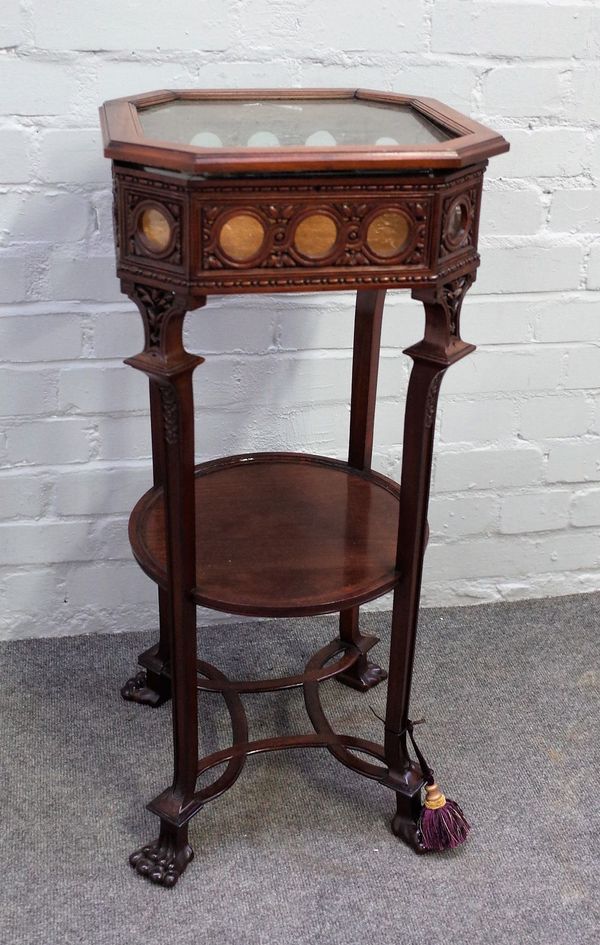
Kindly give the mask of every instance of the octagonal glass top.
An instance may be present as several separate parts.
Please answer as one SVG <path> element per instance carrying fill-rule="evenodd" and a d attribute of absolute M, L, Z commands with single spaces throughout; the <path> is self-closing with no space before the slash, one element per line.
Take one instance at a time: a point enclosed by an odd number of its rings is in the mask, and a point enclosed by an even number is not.
<path fill-rule="evenodd" d="M 441 142 L 457 136 L 438 126 L 409 105 L 396 105 L 352 99 L 296 99 L 292 100 L 216 101 L 180 100 L 139 109 L 138 114 L 143 133 L 148 137 L 201 148 L 243 147 L 270 148 L 283 146 L 300 147 L 324 147 L 369 145 L 406 146 Z"/>
<path fill-rule="evenodd" d="M 154 168 L 206 175 L 211 174 L 329 171 L 422 170 L 463 167 L 509 149 L 502 136 L 433 99 L 357 89 L 211 90 L 158 91 L 110 101 L 100 108 L 106 157 Z"/>

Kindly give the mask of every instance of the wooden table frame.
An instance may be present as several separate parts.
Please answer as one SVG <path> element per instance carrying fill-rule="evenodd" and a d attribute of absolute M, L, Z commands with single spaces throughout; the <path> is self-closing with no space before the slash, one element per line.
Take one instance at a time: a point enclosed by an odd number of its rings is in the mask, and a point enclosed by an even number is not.
<path fill-rule="evenodd" d="M 485 128 L 477 149 L 471 140 L 458 170 L 455 143 L 450 141 L 448 162 L 413 156 L 394 173 L 366 167 L 356 174 L 305 171 L 306 153 L 299 154 L 297 173 L 275 173 L 282 155 L 263 157 L 262 176 L 216 174 L 183 176 L 148 170 L 148 149 L 134 126 L 129 153 L 126 141 L 116 146 L 108 133 L 135 98 L 104 107 L 106 155 L 113 157 L 118 272 L 123 290 L 139 308 L 145 331 L 144 349 L 126 362 L 149 376 L 154 486 L 136 505 L 130 521 L 130 536 L 136 560 L 159 585 L 160 639 L 138 658 L 143 669 L 123 686 L 123 698 L 154 706 L 173 700 L 174 782 L 147 806 L 161 819 L 159 837 L 131 855 L 130 862 L 139 873 L 162 885 L 173 886 L 193 856 L 187 835 L 190 818 L 235 783 L 249 754 L 287 748 L 325 747 L 345 766 L 390 788 L 397 795 L 392 831 L 418 853 L 423 851 L 418 825 L 423 773 L 408 752 L 406 734 L 423 562 L 428 533 L 427 518 L 436 411 L 441 382 L 448 367 L 475 349 L 460 337 L 460 309 L 478 267 L 477 236 L 482 181 L 487 157 L 509 147 Z M 195 466 L 192 373 L 204 360 L 185 349 L 182 332 L 186 313 L 204 306 L 210 294 L 331 290 L 354 289 L 356 296 L 348 463 L 304 454 L 252 454 Z M 372 507 L 380 517 L 382 567 L 370 561 L 367 550 L 345 560 L 346 579 L 326 592 L 317 585 L 295 589 L 287 600 L 257 587 L 243 573 L 251 565 L 249 552 L 229 581 L 210 576 L 199 558 L 199 533 L 206 527 L 218 558 L 219 518 L 198 505 L 198 495 L 219 496 L 225 482 L 234 508 L 240 494 L 254 487 L 267 530 L 269 517 L 288 513 L 265 502 L 274 475 L 293 484 L 294 500 L 307 501 L 337 477 L 356 497 L 356 509 L 348 501 L 348 535 L 355 541 Z M 196 606 L 200 604 L 236 613 L 272 616 L 340 612 L 339 636 L 312 657 L 302 674 L 278 679 L 233 681 L 196 655 Z M 408 288 L 425 307 L 425 337 L 405 351 L 413 361 L 406 401 L 401 486 L 371 470 L 381 325 L 387 288 Z M 367 655 L 378 639 L 360 632 L 359 606 L 393 589 L 392 632 L 384 745 L 333 731 L 319 702 L 319 681 L 331 678 L 365 692 L 387 676 Z M 273 691 L 302 685 L 313 732 L 251 741 L 240 693 Z M 198 760 L 197 690 L 222 691 L 231 717 L 233 746 Z M 267 234 L 262 253 L 243 265 L 224 257 L 218 243 L 222 222 L 241 210 L 257 215 Z M 317 213 L 331 215 L 341 236 L 330 258 L 317 263 L 300 257 L 294 247 L 294 228 L 301 217 Z M 397 259 L 377 258 L 367 244 L 368 221 L 387 207 L 407 216 L 413 236 Z M 170 223 L 172 238 L 162 253 L 153 253 L 139 236 L 140 212 L 157 205 Z M 196 790 L 198 774 L 225 763 L 212 785 Z M 161 145 L 154 157 L 156 167 L 174 167 Z M 300 563 L 290 547 L 285 564 L 292 578 Z M 458 235 L 450 224 L 458 206 L 462 221 Z M 142 104 L 173 92 L 138 98 Z M 456 113 L 447 110 L 448 125 L 457 122 Z M 176 153 L 189 164 L 189 148 Z M 425 159 L 436 168 L 422 174 Z"/>

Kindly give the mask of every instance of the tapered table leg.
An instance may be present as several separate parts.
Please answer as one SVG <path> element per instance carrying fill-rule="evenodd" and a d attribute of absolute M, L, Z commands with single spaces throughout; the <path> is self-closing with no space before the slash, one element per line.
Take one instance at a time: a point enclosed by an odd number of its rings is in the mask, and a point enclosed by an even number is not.
<path fill-rule="evenodd" d="M 171 683 L 169 674 L 170 656 L 170 639 L 171 633 L 168 592 L 159 587 L 158 594 L 160 635 L 158 644 L 140 654 L 138 661 L 144 668 L 126 682 L 120 692 L 125 700 L 158 707 L 171 698 Z M 164 437 L 160 386 L 150 380 L 149 386 L 152 439 L 153 471 L 153 483 L 155 487 L 163 486 L 165 461 L 164 452 Z"/>
<path fill-rule="evenodd" d="M 385 730 L 385 755 L 391 773 L 397 784 L 397 812 L 392 824 L 393 831 L 419 853 L 423 851 L 417 827 L 420 810 L 420 794 L 423 781 L 420 770 L 410 759 L 407 746 L 407 727 L 424 554 L 427 536 L 427 518 L 436 413 L 440 385 L 448 367 L 475 349 L 462 341 L 459 332 L 459 314 L 464 295 L 474 279 L 474 273 L 469 273 L 446 285 L 413 291 L 413 296 L 424 302 L 426 317 L 425 339 L 405 351 L 413 360 L 406 403 L 401 481 L 399 537 L 397 555 L 397 566 L 401 577 L 394 594 L 389 676 Z"/>
<path fill-rule="evenodd" d="M 161 631 L 165 634 L 170 666 L 172 693 L 174 768 L 172 785 L 148 806 L 160 817 L 161 827 L 158 838 L 132 854 L 130 862 L 137 872 L 162 885 L 173 886 L 193 855 L 187 836 L 187 821 L 196 783 L 198 758 L 196 615 L 191 590 L 195 584 L 194 409 L 191 372 L 203 360 L 184 351 L 181 332 L 188 301 L 173 294 L 140 286 L 127 286 L 128 293 L 140 309 L 146 329 L 146 345 L 144 351 L 126 362 L 150 376 L 154 412 L 160 411 L 160 421 L 155 428 L 154 445 L 159 449 L 165 512 L 165 532 L 167 552 L 167 587 L 161 597 Z M 162 433 L 162 443 L 158 443 L 157 426 Z"/>
<path fill-rule="evenodd" d="M 372 461 L 373 437 L 382 319 L 386 292 L 382 290 L 358 290 L 357 295 L 355 313 L 350 428 L 348 462 L 350 466 L 362 470 L 370 470 Z M 387 678 L 387 673 L 363 654 L 349 671 L 336 677 L 339 682 L 365 692 Z M 339 629 L 340 637 L 344 642 L 356 643 L 363 637 L 359 628 L 359 607 L 341 611 Z"/>

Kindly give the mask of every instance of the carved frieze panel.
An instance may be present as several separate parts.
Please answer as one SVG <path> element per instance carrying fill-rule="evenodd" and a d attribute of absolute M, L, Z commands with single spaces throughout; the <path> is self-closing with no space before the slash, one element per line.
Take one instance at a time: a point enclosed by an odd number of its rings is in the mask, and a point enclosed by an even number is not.
<path fill-rule="evenodd" d="M 322 202 L 292 201 L 217 203 L 201 206 L 202 227 L 201 267 L 204 271 L 230 269 L 262 269 L 374 267 L 384 265 L 421 268 L 429 265 L 429 238 L 432 210 L 432 197 L 412 198 L 398 197 L 391 200 L 326 200 Z"/>
<path fill-rule="evenodd" d="M 412 286 L 434 282 L 477 264 L 477 227 L 483 167 L 443 175 L 412 175 L 297 179 L 277 177 L 267 179 L 185 178 L 115 165 L 119 276 L 176 291 L 182 288 L 210 295 L 243 291 L 297 291 L 301 289 Z"/>

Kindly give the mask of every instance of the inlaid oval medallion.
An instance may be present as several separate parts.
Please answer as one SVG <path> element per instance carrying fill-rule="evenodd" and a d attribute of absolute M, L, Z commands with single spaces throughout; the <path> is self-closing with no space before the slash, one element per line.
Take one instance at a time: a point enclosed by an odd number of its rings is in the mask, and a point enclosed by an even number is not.
<path fill-rule="evenodd" d="M 158 253 L 162 252 L 168 248 L 172 235 L 172 230 L 170 222 L 162 211 L 155 207 L 147 207 L 141 214 L 138 221 L 138 232 L 143 242 L 150 251 Z"/>
<path fill-rule="evenodd" d="M 338 236 L 338 228 L 334 219 L 327 214 L 320 212 L 315 212 L 303 218 L 298 224 L 295 230 L 294 239 L 295 248 L 303 255 L 312 259 L 318 259 L 328 256 L 336 244 Z"/>
<path fill-rule="evenodd" d="M 228 257 L 237 262 L 244 262 L 256 256 L 264 243 L 265 235 L 265 229 L 261 221 L 253 214 L 241 212 L 229 217 L 222 226 L 219 235 L 219 243 L 222 250 Z"/>
<path fill-rule="evenodd" d="M 411 221 L 402 211 L 392 209 L 379 212 L 370 222 L 367 229 L 366 242 L 369 249 L 378 256 L 385 258 L 397 256 L 407 245 L 411 235 Z"/>

